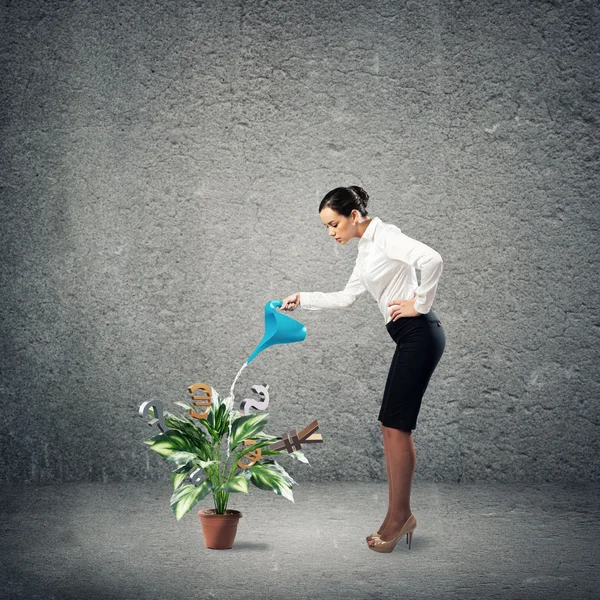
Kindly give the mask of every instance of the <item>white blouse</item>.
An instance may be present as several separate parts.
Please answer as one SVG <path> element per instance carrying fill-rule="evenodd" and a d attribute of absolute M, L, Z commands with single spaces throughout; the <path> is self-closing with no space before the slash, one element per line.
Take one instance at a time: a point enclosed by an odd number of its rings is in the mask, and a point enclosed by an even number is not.
<path fill-rule="evenodd" d="M 411 300 L 416 292 L 415 310 L 423 314 L 429 313 L 434 300 L 438 282 L 444 266 L 440 254 L 425 244 L 406 235 L 395 225 L 381 221 L 380 217 L 374 217 L 370 222 L 358 243 L 358 252 L 354 269 L 344 290 L 330 293 L 316 292 L 300 292 L 300 308 L 313 310 L 346 308 L 352 306 L 363 293 L 368 290 L 377 302 L 386 324 L 391 320 L 389 302 L 393 300 Z M 416 269 L 421 270 L 421 285 L 417 282 Z"/>

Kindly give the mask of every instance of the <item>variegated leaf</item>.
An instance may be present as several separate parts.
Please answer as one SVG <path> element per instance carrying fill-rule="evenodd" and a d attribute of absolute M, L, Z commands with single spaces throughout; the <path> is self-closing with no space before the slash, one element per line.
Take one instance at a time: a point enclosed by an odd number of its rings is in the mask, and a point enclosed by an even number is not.
<path fill-rule="evenodd" d="M 310 464 L 308 460 L 302 451 L 298 450 L 288 453 L 294 458 L 306 464 Z"/>
<path fill-rule="evenodd" d="M 168 460 L 177 463 L 180 465 L 185 465 L 194 459 L 199 458 L 195 452 L 177 451 L 165 457 Z"/>
<path fill-rule="evenodd" d="M 296 483 L 282 467 L 275 462 L 263 464 L 258 463 L 246 470 L 251 471 L 251 481 L 257 487 L 264 490 L 271 490 L 275 493 L 281 495 L 294 503 L 291 486 Z"/>
<path fill-rule="evenodd" d="M 158 436 L 154 444 L 150 446 L 150 449 L 165 457 L 179 451 L 190 452 L 194 452 L 196 449 L 194 445 L 190 442 L 188 437 L 180 433 L 173 430 L 168 430 L 168 431 Z"/>
<path fill-rule="evenodd" d="M 260 432 L 267 423 L 269 417 L 269 413 L 260 413 L 241 417 L 232 422 L 232 426 L 230 444 L 230 451 L 236 448 L 243 440 L 253 438 L 254 435 Z"/>
<path fill-rule="evenodd" d="M 237 475 L 229 481 L 223 484 L 213 491 L 213 494 L 220 491 L 230 493 L 248 493 L 248 479 L 241 475 Z"/>
<path fill-rule="evenodd" d="M 212 489 L 212 483 L 208 480 L 204 480 L 200 485 L 196 486 L 190 484 L 181 486 L 172 495 L 170 505 L 178 521 L 193 508 L 193 506 L 206 497 Z"/>
<path fill-rule="evenodd" d="M 173 484 L 174 489 L 177 489 L 186 478 L 192 470 L 194 468 L 193 465 L 184 465 L 176 469 L 170 473 L 170 477 Z"/>

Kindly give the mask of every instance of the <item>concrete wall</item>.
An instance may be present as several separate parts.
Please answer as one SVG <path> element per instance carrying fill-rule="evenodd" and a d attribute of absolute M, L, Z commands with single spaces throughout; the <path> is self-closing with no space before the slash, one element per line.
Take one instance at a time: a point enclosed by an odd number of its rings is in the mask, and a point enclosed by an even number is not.
<path fill-rule="evenodd" d="M 458 481 L 599 480 L 598 137 L 598 8 L 591 2 L 457 1 L 191 1 L 8 1 L 0 9 L 1 222 L 1 480 L 38 482 L 166 479 L 169 466 L 141 443 L 152 432 L 136 413 L 141 401 L 160 398 L 171 412 L 193 382 L 209 382 L 225 396 L 237 372 L 262 336 L 264 303 L 298 291 L 335 291 L 344 287 L 355 261 L 356 243 L 339 248 L 326 234 L 318 215 L 319 200 L 334 186 L 358 184 L 371 194 L 371 212 L 439 251 L 445 263 L 433 309 L 446 327 L 447 349 L 426 393 L 416 431 L 417 479 Z M 364 296 L 351 310 L 293 313 L 309 330 L 305 342 L 268 348 L 244 371 L 236 387 L 236 401 L 252 396 L 252 384 L 271 385 L 269 434 L 319 420 L 325 444 L 305 447 L 310 467 L 285 457 L 279 461 L 298 481 L 386 477 L 378 410 L 394 347 L 373 298 Z"/>

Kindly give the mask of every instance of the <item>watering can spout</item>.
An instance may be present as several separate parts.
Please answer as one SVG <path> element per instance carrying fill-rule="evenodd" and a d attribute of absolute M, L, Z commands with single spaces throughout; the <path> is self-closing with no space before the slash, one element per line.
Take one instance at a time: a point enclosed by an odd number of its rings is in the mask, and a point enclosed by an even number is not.
<path fill-rule="evenodd" d="M 249 363 L 263 350 L 272 345 L 302 341 L 306 338 L 306 326 L 288 316 L 275 310 L 284 303 L 280 300 L 274 300 L 266 303 L 264 311 L 265 329 L 264 335 L 260 343 L 256 347 L 246 362 Z"/>

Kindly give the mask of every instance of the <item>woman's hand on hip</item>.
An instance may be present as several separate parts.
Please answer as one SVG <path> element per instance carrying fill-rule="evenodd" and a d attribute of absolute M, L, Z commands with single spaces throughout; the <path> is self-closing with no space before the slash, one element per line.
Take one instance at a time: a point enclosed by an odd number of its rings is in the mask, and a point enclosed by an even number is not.
<path fill-rule="evenodd" d="M 416 301 L 416 293 L 414 293 L 412 299 L 406 300 L 391 300 L 388 305 L 391 309 L 390 315 L 393 322 L 400 318 L 407 317 L 415 317 L 423 314 L 414 309 L 414 305 Z"/>
<path fill-rule="evenodd" d="M 298 292 L 287 297 L 282 301 L 283 303 L 281 307 L 280 306 L 281 310 L 293 310 L 297 308 L 300 304 L 300 293 Z"/>

